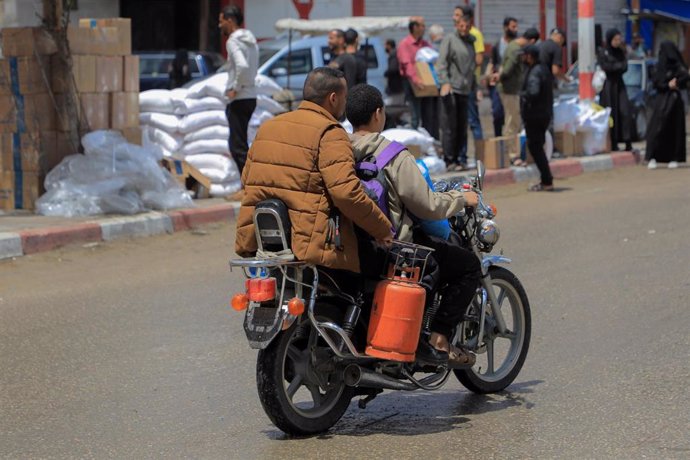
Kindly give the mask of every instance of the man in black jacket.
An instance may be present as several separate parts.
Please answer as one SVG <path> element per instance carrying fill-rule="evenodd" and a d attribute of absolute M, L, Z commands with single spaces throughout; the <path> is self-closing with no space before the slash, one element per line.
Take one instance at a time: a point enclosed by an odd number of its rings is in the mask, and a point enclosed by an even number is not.
<path fill-rule="evenodd" d="M 399 63 L 396 51 L 396 42 L 392 39 L 387 39 L 385 45 L 385 49 L 388 56 L 388 67 L 384 74 L 387 79 L 386 94 L 389 95 L 401 94 L 404 90 L 402 77 L 400 73 Z"/>
<path fill-rule="evenodd" d="M 535 45 L 529 45 L 524 48 L 522 58 L 528 69 L 527 69 L 520 94 L 520 104 L 521 114 L 525 128 L 528 148 L 541 174 L 541 182 L 530 187 L 529 191 L 554 191 L 553 179 L 544 149 L 545 135 L 549 125 L 553 109 L 553 94 L 552 77 L 549 69 L 539 62 L 539 48 Z"/>

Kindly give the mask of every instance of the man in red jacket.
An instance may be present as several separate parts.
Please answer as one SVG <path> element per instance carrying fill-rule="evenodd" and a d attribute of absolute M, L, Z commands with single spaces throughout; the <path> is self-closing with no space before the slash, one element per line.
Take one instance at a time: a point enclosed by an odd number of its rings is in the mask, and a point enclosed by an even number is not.
<path fill-rule="evenodd" d="M 423 17 L 411 17 L 408 27 L 410 34 L 406 38 L 402 40 L 398 46 L 397 55 L 400 67 L 400 72 L 403 78 L 405 94 L 411 108 L 411 123 L 413 129 L 417 129 L 419 125 L 421 114 L 421 98 L 415 97 L 413 87 L 421 89 L 424 87 L 416 71 L 416 54 L 418 50 L 424 47 L 431 47 L 430 43 L 423 39 L 425 31 L 425 23 Z"/>

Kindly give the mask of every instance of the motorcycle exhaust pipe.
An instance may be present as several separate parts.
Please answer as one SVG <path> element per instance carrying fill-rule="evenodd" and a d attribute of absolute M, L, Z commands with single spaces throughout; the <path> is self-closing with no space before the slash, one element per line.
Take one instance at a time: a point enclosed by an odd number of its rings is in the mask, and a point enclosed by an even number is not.
<path fill-rule="evenodd" d="M 356 364 L 349 364 L 344 371 L 344 380 L 347 386 L 356 387 L 374 388 L 396 390 L 410 391 L 417 390 L 419 387 L 410 382 L 406 382 L 363 368 Z"/>

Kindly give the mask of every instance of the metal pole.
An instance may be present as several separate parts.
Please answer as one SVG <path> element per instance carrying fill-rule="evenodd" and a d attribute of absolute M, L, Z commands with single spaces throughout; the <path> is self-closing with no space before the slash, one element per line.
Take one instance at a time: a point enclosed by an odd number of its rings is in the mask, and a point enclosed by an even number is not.
<path fill-rule="evenodd" d="M 595 45 L 594 41 L 595 31 L 595 0 L 578 0 L 578 50 L 579 72 L 579 96 L 582 101 L 590 101 L 594 99 L 595 93 L 592 84 L 592 77 L 595 70 L 596 59 L 595 58 Z"/>
<path fill-rule="evenodd" d="M 287 71 L 287 78 L 286 82 L 287 90 L 291 91 L 290 85 L 291 65 L 291 56 L 292 48 L 291 50 L 292 42 L 292 30 L 290 27 L 288 34 L 288 48 Z M 290 99 L 289 106 L 289 110 L 292 111 L 292 107 L 293 103 Z"/>

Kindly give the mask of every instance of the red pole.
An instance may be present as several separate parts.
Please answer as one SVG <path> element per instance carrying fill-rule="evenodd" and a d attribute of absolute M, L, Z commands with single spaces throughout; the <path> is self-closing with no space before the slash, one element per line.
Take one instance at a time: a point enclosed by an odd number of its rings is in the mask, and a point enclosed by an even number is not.
<path fill-rule="evenodd" d="M 365 0 L 352 0 L 352 15 L 355 16 L 365 16 Z"/>
<path fill-rule="evenodd" d="M 578 0 L 578 45 L 579 79 L 579 95 L 581 100 L 593 100 L 596 95 L 592 86 L 592 78 L 595 68 L 595 45 L 594 41 L 595 23 L 595 9 L 594 0 Z"/>

